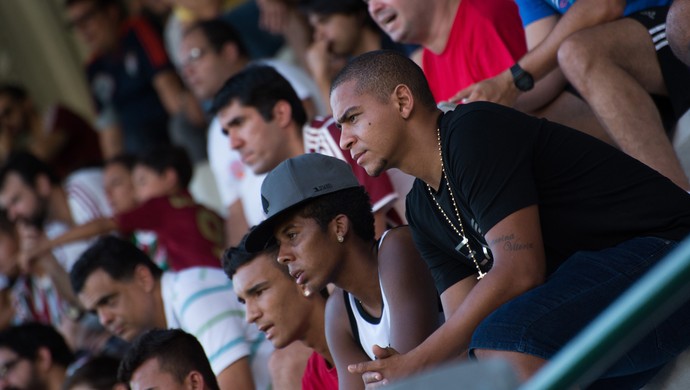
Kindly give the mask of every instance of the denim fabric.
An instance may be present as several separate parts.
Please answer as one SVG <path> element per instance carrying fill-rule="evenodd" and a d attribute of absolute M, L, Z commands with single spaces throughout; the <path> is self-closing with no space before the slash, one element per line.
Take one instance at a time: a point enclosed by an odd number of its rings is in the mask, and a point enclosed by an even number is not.
<path fill-rule="evenodd" d="M 574 254 L 541 285 L 510 301 L 500 307 L 480 324 L 473 335 L 470 347 L 470 356 L 474 349 L 513 351 L 534 355 L 546 359 L 550 358 L 620 295 L 676 246 L 675 242 L 652 237 L 630 239 L 615 247 L 597 251 L 581 251 Z M 622 388 L 636 388 L 636 381 L 643 383 L 663 365 L 690 345 L 690 304 L 686 304 L 668 319 L 658 326 L 609 370 L 602 378 L 631 376 Z"/>

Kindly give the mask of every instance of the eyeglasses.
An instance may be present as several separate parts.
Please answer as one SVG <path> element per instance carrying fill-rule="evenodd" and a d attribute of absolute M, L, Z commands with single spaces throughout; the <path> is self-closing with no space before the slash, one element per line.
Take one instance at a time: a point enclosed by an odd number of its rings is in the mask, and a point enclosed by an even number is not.
<path fill-rule="evenodd" d="M 98 7 L 93 7 L 88 11 L 76 18 L 67 22 L 67 27 L 70 29 L 81 28 L 102 10 Z"/>
<path fill-rule="evenodd" d="M 0 379 L 4 379 L 11 371 L 22 359 L 21 357 L 15 359 L 0 365 Z"/>
<path fill-rule="evenodd" d="M 185 66 L 190 65 L 202 58 L 206 53 L 206 49 L 201 48 L 197 47 L 193 47 L 195 48 L 190 49 L 186 57 L 182 62 L 182 66 Z"/>

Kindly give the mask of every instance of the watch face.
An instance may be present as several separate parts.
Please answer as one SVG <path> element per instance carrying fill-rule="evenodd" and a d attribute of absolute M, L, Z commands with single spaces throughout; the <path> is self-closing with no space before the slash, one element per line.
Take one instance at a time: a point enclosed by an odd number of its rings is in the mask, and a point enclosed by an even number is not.
<path fill-rule="evenodd" d="M 532 89 L 534 84 L 532 76 L 526 72 L 524 72 L 520 78 L 516 80 L 516 85 L 519 89 L 523 91 L 527 91 Z"/>

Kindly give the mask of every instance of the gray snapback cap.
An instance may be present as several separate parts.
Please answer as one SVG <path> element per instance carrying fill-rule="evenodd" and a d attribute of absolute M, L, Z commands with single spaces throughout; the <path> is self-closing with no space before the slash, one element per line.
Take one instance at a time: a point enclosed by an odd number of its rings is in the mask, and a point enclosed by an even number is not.
<path fill-rule="evenodd" d="M 273 236 L 273 232 L 276 219 L 290 209 L 308 200 L 342 190 L 360 186 L 351 168 L 346 162 L 336 158 L 316 153 L 309 153 L 285 160 L 267 174 L 261 186 L 261 198 L 263 210 L 266 215 L 266 219 L 254 228 L 247 237 L 246 244 L 246 249 L 252 253 L 264 249 Z"/>

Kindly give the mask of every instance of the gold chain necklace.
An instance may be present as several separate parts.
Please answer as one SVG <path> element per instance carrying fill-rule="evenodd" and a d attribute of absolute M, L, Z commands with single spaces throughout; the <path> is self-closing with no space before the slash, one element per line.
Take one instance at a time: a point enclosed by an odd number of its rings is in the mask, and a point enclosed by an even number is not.
<path fill-rule="evenodd" d="M 459 251 L 462 247 L 467 246 L 469 254 L 478 272 L 478 280 L 483 278 L 486 274 L 486 273 L 482 271 L 477 260 L 476 261 L 475 253 L 471 248 L 468 237 L 465 234 L 460 213 L 447 176 L 446 173 L 442 156 L 440 128 L 437 128 L 437 140 L 442 172 L 447 188 L 451 198 L 456 217 L 459 223 L 459 230 L 450 219 L 437 200 L 432 189 L 428 183 L 426 185 L 432 199 L 447 222 L 458 235 L 461 240 L 460 244 L 455 249 Z"/>

